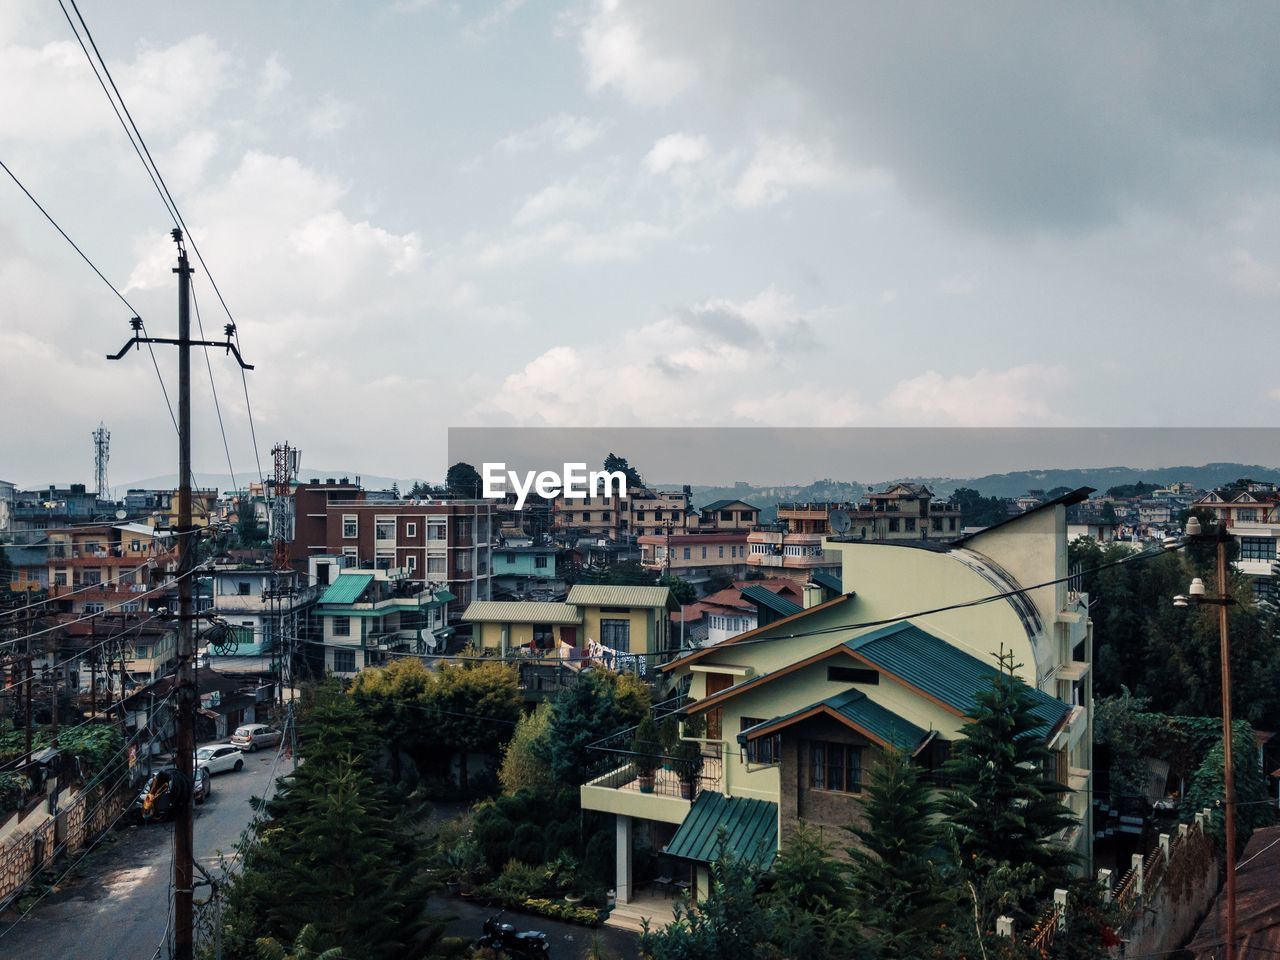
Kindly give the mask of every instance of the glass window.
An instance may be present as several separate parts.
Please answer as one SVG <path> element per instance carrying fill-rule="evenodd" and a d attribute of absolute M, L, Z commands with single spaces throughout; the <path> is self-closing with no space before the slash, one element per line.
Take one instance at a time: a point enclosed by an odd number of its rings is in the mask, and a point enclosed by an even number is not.
<path fill-rule="evenodd" d="M 446 540 L 446 521 L 442 520 L 431 520 L 427 522 L 427 539 L 434 541 L 442 541 Z"/>
<path fill-rule="evenodd" d="M 242 596 L 246 596 L 250 595 L 250 583 L 245 581 L 241 581 L 237 583 L 237 595 Z"/>
<path fill-rule="evenodd" d="M 623 619 L 601 619 L 601 645 L 620 652 L 630 652 L 629 635 L 630 621 Z"/>
<path fill-rule="evenodd" d="M 346 616 L 337 616 L 333 618 L 333 635 L 338 636 L 350 636 L 350 617 Z"/>
<path fill-rule="evenodd" d="M 447 561 L 446 554 L 441 551 L 434 551 L 427 554 L 427 562 L 426 573 L 430 575 L 442 577 L 446 575 L 447 571 Z"/>
<path fill-rule="evenodd" d="M 1248 537 L 1240 539 L 1240 560 L 1277 560 L 1276 538 L 1263 538 Z"/>
<path fill-rule="evenodd" d="M 375 520 L 375 539 L 380 540 L 395 540 L 396 532 L 396 523 L 394 517 L 377 517 Z"/>
<path fill-rule="evenodd" d="M 724 555 L 724 546 L 722 545 L 718 547 L 718 557 L 723 559 Z"/>
<path fill-rule="evenodd" d="M 409 521 L 405 526 L 406 539 L 411 539 L 416 538 L 417 534 L 416 530 L 417 524 Z"/>
<path fill-rule="evenodd" d="M 333 668 L 335 672 L 355 672 L 355 651 L 333 650 Z"/>
<path fill-rule="evenodd" d="M 548 562 L 549 558 L 546 556 L 536 556 L 534 561 L 536 569 L 544 569 L 548 567 Z"/>
<path fill-rule="evenodd" d="M 351 539 L 358 537 L 358 517 L 355 515 L 344 515 L 342 519 L 342 535 L 344 539 Z"/>
<path fill-rule="evenodd" d="M 411 573 L 415 572 L 417 568 L 417 556 L 410 554 L 406 556 L 406 569 Z"/>
<path fill-rule="evenodd" d="M 771 764 L 781 762 L 781 734 L 777 733 L 770 736 L 750 741 L 746 744 L 746 757 L 749 762 L 754 763 Z M 744 731 L 765 722 L 765 718 L 742 717 L 740 730 Z"/>
<path fill-rule="evenodd" d="M 684 547 L 682 555 L 683 555 L 683 559 L 687 560 L 691 559 L 691 547 Z"/>
<path fill-rule="evenodd" d="M 862 748 L 845 744 L 815 741 L 809 744 L 810 770 L 809 786 L 816 789 L 856 793 L 861 792 L 862 758 Z"/>

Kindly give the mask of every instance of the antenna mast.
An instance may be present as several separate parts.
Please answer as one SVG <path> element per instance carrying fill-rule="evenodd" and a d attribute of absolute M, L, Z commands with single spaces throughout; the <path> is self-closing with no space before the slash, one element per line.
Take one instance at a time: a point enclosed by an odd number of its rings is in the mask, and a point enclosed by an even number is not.
<path fill-rule="evenodd" d="M 108 469 L 110 437 L 110 433 L 100 420 L 98 428 L 92 433 L 95 449 L 95 480 L 96 496 L 100 499 L 110 499 L 110 494 L 108 480 Z"/>

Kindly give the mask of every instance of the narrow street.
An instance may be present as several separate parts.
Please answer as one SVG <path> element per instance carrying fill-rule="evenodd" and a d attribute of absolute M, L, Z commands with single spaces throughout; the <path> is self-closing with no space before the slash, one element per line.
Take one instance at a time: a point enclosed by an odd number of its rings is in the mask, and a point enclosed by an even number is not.
<path fill-rule="evenodd" d="M 143 827 L 134 825 L 115 832 L 111 838 L 99 846 L 61 889 L 47 895 L 23 921 L 0 938 L 0 960 L 41 957 L 62 960 L 150 960 L 163 939 L 168 921 L 172 828 L 168 823 Z M 252 814 L 249 797 L 265 793 L 275 751 L 246 754 L 244 771 L 214 776 L 211 796 L 195 811 L 195 850 L 198 861 L 211 869 L 217 864 L 219 852 L 229 854 Z M 0 931 L 7 929 L 18 915 L 13 910 L 0 918 Z M 288 761 L 282 758 L 276 775 L 289 771 Z M 208 894 L 197 890 L 198 899 Z"/>
<path fill-rule="evenodd" d="M 551 960 L 581 960 L 585 958 L 594 938 L 599 938 L 603 955 L 611 960 L 631 960 L 639 956 L 638 937 L 633 933 L 611 927 L 592 928 L 507 910 L 502 918 L 520 930 L 541 930 L 548 935 Z M 447 935 L 464 937 L 474 940 L 481 936 L 485 919 L 497 913 L 499 908 L 468 902 L 457 897 L 433 897 L 430 904 L 433 915 L 449 919 L 446 929 Z"/>

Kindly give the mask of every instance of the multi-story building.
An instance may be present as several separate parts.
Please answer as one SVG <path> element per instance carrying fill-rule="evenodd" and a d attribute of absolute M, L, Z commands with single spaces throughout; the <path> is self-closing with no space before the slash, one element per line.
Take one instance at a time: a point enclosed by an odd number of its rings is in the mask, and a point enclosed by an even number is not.
<path fill-rule="evenodd" d="M 704 896 L 720 829 L 734 854 L 768 869 L 802 820 L 837 830 L 864 817 L 864 776 L 884 750 L 897 749 L 931 772 L 944 762 L 1004 655 L 1031 690 L 1039 723 L 1033 732 L 1055 756 L 1054 772 L 1077 823 L 1059 841 L 1080 855 L 1083 874 L 1091 874 L 1092 708 L 1092 634 L 1086 598 L 1069 585 L 1065 508 L 1092 492 L 1086 487 L 949 544 L 830 538 L 826 547 L 842 566 L 842 583 L 857 589 L 684 656 L 662 668 L 689 685 L 689 699 L 680 713 L 705 719 L 701 771 L 693 779 L 659 768 L 643 790 L 625 731 L 595 746 L 598 763 L 580 792 L 582 807 L 615 815 L 617 825 L 617 896 L 621 909 L 645 917 L 644 908 L 627 906 L 636 895 L 632 863 L 637 844 L 664 851 L 659 869 Z"/>
<path fill-rule="evenodd" d="M 638 536 L 662 534 L 668 531 L 685 532 L 698 523 L 690 509 L 691 489 L 687 486 L 678 491 L 662 491 L 639 488 L 631 488 L 625 497 L 616 495 L 595 495 L 584 498 L 557 497 L 552 503 L 552 524 L 555 535 L 563 540 L 573 537 L 584 537 L 614 541 L 634 538 Z"/>
<path fill-rule="evenodd" d="M 708 504 L 698 510 L 697 530 L 738 531 L 748 532 L 760 523 L 760 509 L 742 500 L 721 499 Z"/>
<path fill-rule="evenodd" d="M 290 552 L 291 561 L 299 571 L 306 569 L 309 556 L 338 555 L 346 557 L 353 568 L 403 571 L 406 578 L 422 586 L 434 584 L 446 589 L 457 600 L 448 615 L 455 620 L 471 601 L 491 597 L 491 546 L 494 505 L 491 500 L 445 499 L 372 499 L 357 485 L 344 480 L 299 484 L 294 492 L 295 526 Z"/>
<path fill-rule="evenodd" d="M 285 671 L 280 662 L 297 648 L 309 610 L 321 592 L 319 586 L 309 586 L 295 570 L 275 571 L 267 564 L 230 563 L 215 565 L 210 576 L 211 610 L 233 629 L 230 640 L 206 651 L 210 666 L 221 672 L 237 674 L 253 673 L 259 674 L 274 670 Z"/>
<path fill-rule="evenodd" d="M 79 614 L 116 611 L 131 613 L 159 605 L 156 590 L 176 573 L 177 551 L 174 535 L 143 524 L 120 523 L 59 528 L 49 531 L 47 547 L 48 580 L 51 597 L 60 610 Z"/>
<path fill-rule="evenodd" d="M 1255 596 L 1275 603 L 1280 597 L 1280 513 L 1280 495 L 1273 484 L 1250 482 L 1234 493 L 1212 491 L 1194 502 L 1195 509 L 1208 511 L 1218 519 L 1226 522 L 1228 529 L 1238 542 L 1237 568 L 1250 577 Z"/>
<path fill-rule="evenodd" d="M 12 512 L 16 496 L 16 484 L 6 481 L 0 480 L 0 539 L 6 539 L 11 535 L 12 519 Z"/>
<path fill-rule="evenodd" d="M 670 573 L 697 585 L 716 577 L 743 577 L 747 572 L 748 534 L 745 530 L 738 530 L 660 534 L 645 534 L 638 538 L 641 562 L 645 569 L 661 574 Z"/>
<path fill-rule="evenodd" d="M 503 540 L 492 548 L 491 591 L 494 598 L 504 595 L 550 597 L 554 594 L 564 595 L 564 571 L 557 572 L 558 548 L 551 544 L 537 544 L 526 541 Z"/>
<path fill-rule="evenodd" d="M 400 570 L 339 568 L 336 575 L 317 600 L 312 616 L 318 625 L 318 638 L 312 644 L 323 650 L 324 671 L 349 678 L 366 667 L 386 664 L 389 654 L 406 653 L 418 654 L 432 652 L 437 648 L 439 635 L 446 627 L 445 609 L 453 597 L 447 590 L 425 587 Z"/>
<path fill-rule="evenodd" d="M 110 522 L 118 508 L 113 501 L 97 497 L 95 493 L 87 490 L 84 484 L 73 484 L 66 488 L 59 488 L 53 485 L 39 490 L 15 491 L 11 510 L 10 535 L 14 543 L 30 543 L 42 539 L 51 529 L 97 521 Z"/>
<path fill-rule="evenodd" d="M 769 611 L 790 615 L 803 609 L 803 589 L 794 581 L 786 577 L 752 581 L 738 580 L 730 587 L 708 595 L 697 602 L 703 607 L 707 623 L 706 645 L 714 645 L 756 628 L 761 624 L 760 610 L 762 605 Z"/>

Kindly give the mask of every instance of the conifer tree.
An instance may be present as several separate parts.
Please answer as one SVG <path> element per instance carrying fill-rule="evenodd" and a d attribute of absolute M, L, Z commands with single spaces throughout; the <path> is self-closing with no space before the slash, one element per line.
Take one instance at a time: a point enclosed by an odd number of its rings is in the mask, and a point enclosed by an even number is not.
<path fill-rule="evenodd" d="M 864 824 L 847 827 L 860 843 L 848 849 L 851 881 L 864 925 L 877 942 L 880 955 L 887 958 L 916 958 L 930 956 L 942 940 L 940 930 L 951 921 L 957 905 L 938 868 L 946 857 L 941 829 L 937 821 L 938 804 L 933 787 L 906 755 L 890 748 L 870 772 L 864 796 Z"/>

